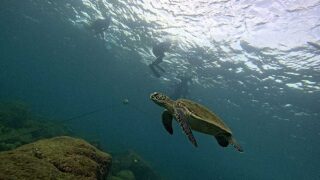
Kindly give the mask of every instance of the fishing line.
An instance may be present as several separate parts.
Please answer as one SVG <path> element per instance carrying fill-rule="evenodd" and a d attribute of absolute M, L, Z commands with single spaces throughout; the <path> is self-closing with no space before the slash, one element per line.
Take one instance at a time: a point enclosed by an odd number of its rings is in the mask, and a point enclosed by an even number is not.
<path fill-rule="evenodd" d="M 17 138 L 27 134 L 36 132 L 42 130 L 52 127 L 60 125 L 61 124 L 54 124 L 44 127 L 42 127 L 34 129 L 27 130 L 24 132 L 20 134 L 15 135 L 7 137 L 8 138 L 0 138 L 0 142 L 9 140 Z M 106 108 L 102 108 L 91 111 L 74 116 L 70 118 L 58 121 L 52 122 L 50 123 L 57 123 L 55 122 L 62 123 L 69 122 L 74 120 L 82 118 L 104 110 L 106 110 Z"/>
<path fill-rule="evenodd" d="M 74 116 L 70 118 L 58 121 L 56 122 L 63 123 L 67 122 L 78 119 L 88 116 L 89 116 L 96 113 L 100 112 L 107 109 L 108 108 L 101 108 L 99 109 L 98 109 L 84 113 Z"/>
<path fill-rule="evenodd" d="M 58 121 L 53 122 L 53 123 L 57 122 L 60 123 L 64 123 L 72 121 L 86 117 L 109 109 L 111 107 L 104 107 L 95 110 L 89 111 L 84 113 L 78 114 L 69 118 Z M 42 130 L 52 127 L 60 125 L 61 124 L 53 124 L 48 126 L 34 129 L 27 130 L 24 132 L 23 133 L 7 137 L 8 138 L 0 138 L 0 142 L 6 141 L 20 137 L 27 134 L 36 132 Z M 122 102 L 123 105 L 128 106 L 133 109 L 143 114 L 147 114 L 151 115 L 151 113 L 143 110 L 137 106 L 136 106 L 129 104 L 129 100 L 128 99 L 124 99 Z"/>

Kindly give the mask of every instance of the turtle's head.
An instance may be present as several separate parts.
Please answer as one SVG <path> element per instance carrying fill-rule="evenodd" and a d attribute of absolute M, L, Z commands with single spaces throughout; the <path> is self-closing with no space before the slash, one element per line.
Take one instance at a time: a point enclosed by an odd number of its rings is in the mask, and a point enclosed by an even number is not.
<path fill-rule="evenodd" d="M 150 99 L 155 103 L 163 107 L 168 108 L 172 102 L 172 100 L 167 96 L 163 94 L 158 92 L 155 92 L 150 95 Z"/>

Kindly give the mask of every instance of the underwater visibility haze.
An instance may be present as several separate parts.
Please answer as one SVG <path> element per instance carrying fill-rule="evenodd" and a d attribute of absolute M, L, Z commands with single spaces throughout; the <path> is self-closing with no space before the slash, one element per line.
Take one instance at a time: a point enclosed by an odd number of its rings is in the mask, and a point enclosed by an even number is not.
<path fill-rule="evenodd" d="M 50 123 L 64 123 L 67 129 L 76 135 L 89 140 L 97 140 L 104 151 L 116 152 L 133 150 L 143 157 L 163 179 L 177 180 L 210 179 L 232 180 L 237 179 L 267 180 L 274 179 L 307 180 L 320 179 L 320 25 L 320 0 L 292 0 L 288 1 L 274 0 L 90 0 L 1 0 L 0 8 L 0 102 L 21 101 L 29 105 L 32 112 L 51 118 Z M 179 98 L 186 98 L 205 106 L 219 116 L 228 126 L 245 152 L 240 154 L 231 146 L 221 147 L 214 137 L 192 130 L 193 135 L 197 142 L 198 147 L 193 146 L 183 132 L 178 122 L 173 120 L 173 135 L 169 134 L 163 126 L 161 116 L 164 109 L 149 99 L 152 92 L 161 92 L 175 100 Z M 0 130 L 5 122 L 0 122 Z M 178 108 L 177 113 L 185 112 Z"/>

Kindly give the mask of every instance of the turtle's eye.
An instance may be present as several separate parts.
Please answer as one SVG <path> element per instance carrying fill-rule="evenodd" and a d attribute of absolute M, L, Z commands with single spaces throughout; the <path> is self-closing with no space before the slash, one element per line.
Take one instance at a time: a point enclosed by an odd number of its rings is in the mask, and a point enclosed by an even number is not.
<path fill-rule="evenodd" d="M 159 95 L 155 97 L 159 100 L 165 100 L 167 98 L 164 96 L 159 94 Z"/>
<path fill-rule="evenodd" d="M 164 95 L 160 93 L 153 93 L 150 98 L 158 101 L 162 101 L 167 99 L 168 98 Z"/>

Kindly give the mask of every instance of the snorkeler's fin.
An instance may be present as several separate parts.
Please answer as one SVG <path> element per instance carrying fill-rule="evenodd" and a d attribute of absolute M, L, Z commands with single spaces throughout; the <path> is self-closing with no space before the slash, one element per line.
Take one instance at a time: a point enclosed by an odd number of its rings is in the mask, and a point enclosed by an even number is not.
<path fill-rule="evenodd" d="M 167 131 L 168 132 L 172 135 L 173 134 L 172 121 L 173 117 L 172 114 L 168 113 L 170 112 L 166 110 L 162 113 L 162 122 L 164 126 Z"/>
<path fill-rule="evenodd" d="M 183 130 L 185 134 L 186 134 L 190 142 L 196 147 L 198 146 L 195 138 L 193 135 L 190 125 L 188 123 L 187 117 L 182 108 L 176 107 L 174 111 L 174 115 L 175 119 L 176 119 Z"/>
<path fill-rule="evenodd" d="M 156 71 L 153 65 L 154 64 L 150 64 L 149 66 L 154 75 L 158 78 L 160 78 L 160 74 Z"/>

